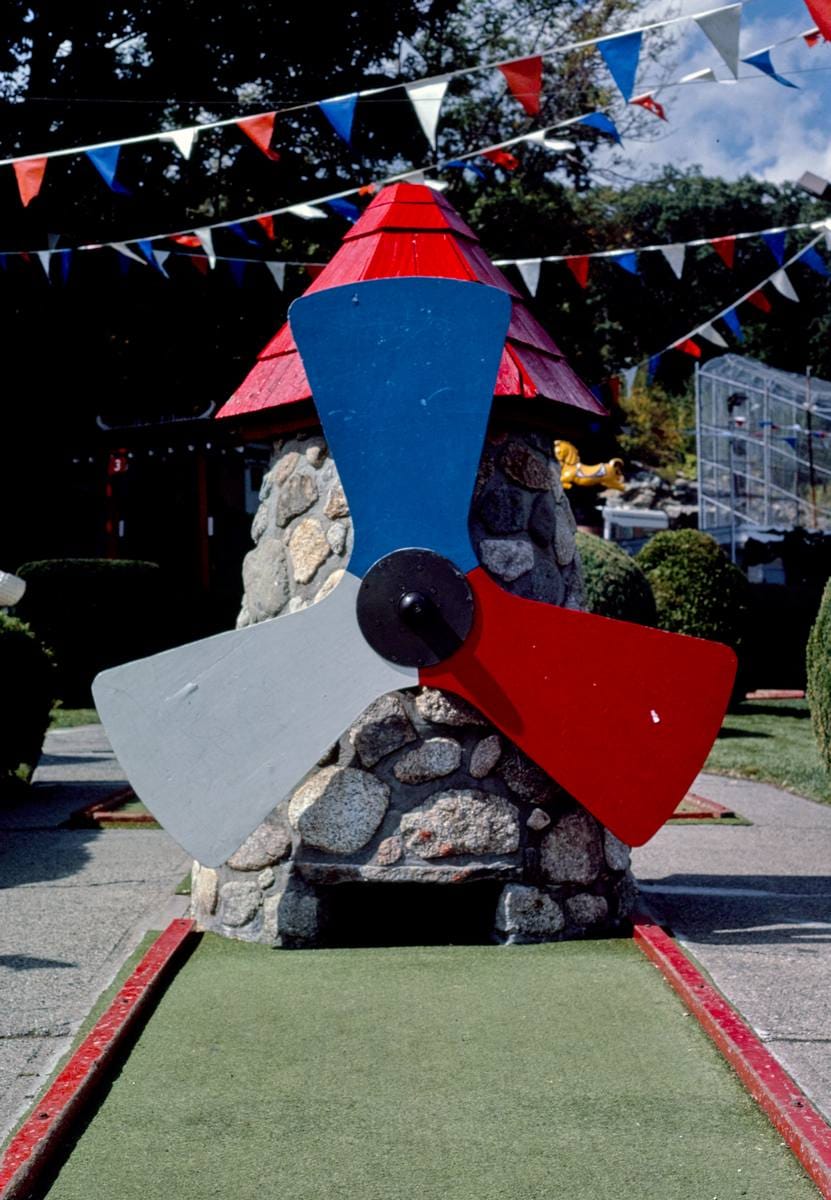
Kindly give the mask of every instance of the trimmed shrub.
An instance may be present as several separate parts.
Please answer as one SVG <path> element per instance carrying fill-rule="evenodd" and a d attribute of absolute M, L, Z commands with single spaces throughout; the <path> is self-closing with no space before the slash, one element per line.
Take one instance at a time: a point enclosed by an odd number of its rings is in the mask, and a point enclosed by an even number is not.
<path fill-rule="evenodd" d="M 91 681 L 100 670 L 165 648 L 169 643 L 164 619 L 169 604 L 164 593 L 163 576 L 157 564 L 135 560 L 67 559 L 32 561 L 19 567 L 17 573 L 27 581 L 27 591 L 15 612 L 29 623 L 41 639 L 55 653 L 57 694 L 67 707 L 89 705 Z"/>
<path fill-rule="evenodd" d="M 688 529 L 659 532 L 636 554 L 636 561 L 645 573 L 655 599 L 658 627 L 667 631 L 704 638 L 724 643 L 736 650 L 741 648 L 748 606 L 749 586 L 745 575 L 731 563 L 718 544 L 710 535 L 697 530 Z"/>
<path fill-rule="evenodd" d="M 53 703 L 54 671 L 50 655 L 27 625 L 20 620 L 0 613 L 0 678 L 3 690 L 3 716 L 0 722 L 0 794 L 14 784 L 13 779 L 29 779 L 39 758 Z"/>
<path fill-rule="evenodd" d="M 653 627 L 657 622 L 655 601 L 647 578 L 631 556 L 618 546 L 595 535 L 577 532 L 576 541 L 583 572 L 586 611 L 600 615 Z"/>
<path fill-rule="evenodd" d="M 831 579 L 823 592 L 817 617 L 808 638 L 806 659 L 807 675 L 807 696 L 814 731 L 822 759 L 827 769 L 831 769 Z"/>

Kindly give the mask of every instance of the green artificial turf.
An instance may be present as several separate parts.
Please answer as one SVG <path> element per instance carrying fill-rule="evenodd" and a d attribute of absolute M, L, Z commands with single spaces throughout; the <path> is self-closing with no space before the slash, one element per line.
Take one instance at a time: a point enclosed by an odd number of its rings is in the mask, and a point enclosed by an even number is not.
<path fill-rule="evenodd" d="M 50 712 L 50 729 L 72 728 L 83 725 L 94 724 L 100 724 L 100 719 L 95 708 L 72 708 L 66 709 L 59 705 Z"/>
<path fill-rule="evenodd" d="M 90 1196 L 118 1196 L 120 1200 L 167 1200 L 172 1196 L 308 1200 L 707 1200 L 816 1198 L 812 1184 L 694 1021 L 643 955 L 626 939 L 525 947 L 437 947 L 283 952 L 206 935 L 170 986 L 120 1074 L 48 1192 L 50 1200 L 89 1200 Z"/>
<path fill-rule="evenodd" d="M 727 715 L 704 770 L 769 783 L 825 803 L 831 803 L 831 779 L 822 764 L 814 737 L 807 702 L 803 700 L 744 702 L 736 711 Z"/>

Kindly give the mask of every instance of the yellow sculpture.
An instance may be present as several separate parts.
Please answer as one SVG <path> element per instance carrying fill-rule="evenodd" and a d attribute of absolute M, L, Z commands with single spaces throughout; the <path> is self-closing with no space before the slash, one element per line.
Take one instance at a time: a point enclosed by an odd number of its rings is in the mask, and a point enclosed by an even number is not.
<path fill-rule="evenodd" d="M 580 462 L 579 452 L 573 444 L 562 440 L 555 440 L 554 445 L 555 458 L 561 463 L 561 482 L 564 489 L 569 489 L 574 485 L 583 487 L 594 486 L 624 490 L 623 461 L 619 458 L 613 458 L 607 462 L 591 465 L 585 465 Z"/>

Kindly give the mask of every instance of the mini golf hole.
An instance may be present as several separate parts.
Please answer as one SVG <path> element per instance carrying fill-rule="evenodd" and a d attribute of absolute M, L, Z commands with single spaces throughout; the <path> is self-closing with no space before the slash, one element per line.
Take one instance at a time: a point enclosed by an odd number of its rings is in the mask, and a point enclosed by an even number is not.
<path fill-rule="evenodd" d="M 495 910 L 504 882 L 488 880 L 461 884 L 384 884 L 360 883 L 321 887 L 319 891 L 327 906 L 325 943 L 330 946 L 386 946 L 409 945 L 486 944 L 492 943 Z"/>

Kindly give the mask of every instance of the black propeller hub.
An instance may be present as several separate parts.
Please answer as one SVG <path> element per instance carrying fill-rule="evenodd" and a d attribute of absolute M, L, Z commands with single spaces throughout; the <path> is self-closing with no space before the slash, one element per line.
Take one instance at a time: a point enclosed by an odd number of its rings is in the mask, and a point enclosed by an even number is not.
<path fill-rule="evenodd" d="M 471 629 L 474 616 L 474 600 L 467 578 L 450 560 L 426 549 L 405 547 L 378 560 L 365 574 L 357 597 L 357 620 L 363 636 L 376 652 L 388 660 L 403 666 L 422 667 L 434 665 L 449 657 L 461 646 Z"/>

